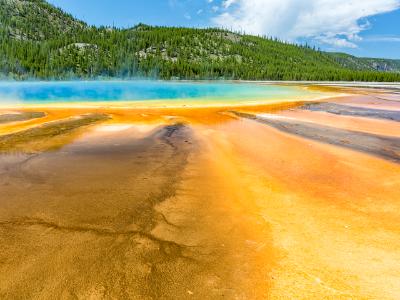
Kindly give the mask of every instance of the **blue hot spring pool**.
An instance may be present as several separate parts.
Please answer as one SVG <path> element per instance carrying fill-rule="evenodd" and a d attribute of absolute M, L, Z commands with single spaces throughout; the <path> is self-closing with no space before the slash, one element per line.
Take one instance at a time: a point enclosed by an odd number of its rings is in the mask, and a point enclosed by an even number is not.
<path fill-rule="evenodd" d="M 244 103 L 248 101 L 254 101 L 274 99 L 289 99 L 319 97 L 320 93 L 293 86 L 269 85 L 265 84 L 249 83 L 205 82 L 176 82 L 154 81 L 72 81 L 64 82 L 55 81 L 51 82 L 0 82 L 0 104 L 42 104 L 92 102 L 128 102 L 159 101 L 166 102 L 170 101 L 201 102 L 217 101 L 222 102 Z"/>

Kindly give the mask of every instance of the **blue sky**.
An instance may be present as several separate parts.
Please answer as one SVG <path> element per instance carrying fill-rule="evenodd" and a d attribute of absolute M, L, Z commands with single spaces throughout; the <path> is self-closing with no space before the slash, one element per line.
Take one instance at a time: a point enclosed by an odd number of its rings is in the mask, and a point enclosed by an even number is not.
<path fill-rule="evenodd" d="M 239 0 L 111 0 L 50 0 L 48 1 L 90 24 L 123 27 L 130 27 L 140 22 L 155 25 L 202 27 L 213 26 L 218 26 L 260 35 L 276 36 L 282 39 L 297 42 L 307 42 L 328 51 L 339 51 L 361 56 L 395 58 L 400 59 L 400 0 Z"/>

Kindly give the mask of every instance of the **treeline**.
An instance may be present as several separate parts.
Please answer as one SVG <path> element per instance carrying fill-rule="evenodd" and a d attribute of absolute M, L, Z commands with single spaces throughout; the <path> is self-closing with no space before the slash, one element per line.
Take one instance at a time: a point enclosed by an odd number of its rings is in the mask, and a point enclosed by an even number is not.
<path fill-rule="evenodd" d="M 308 47 L 284 43 L 271 38 L 265 38 L 239 34 L 219 29 L 201 29 L 152 27 L 142 24 L 130 29 L 101 28 L 91 27 L 75 19 L 41 0 L 0 0 L 0 71 L 4 76 L 20 79 L 34 78 L 47 79 L 114 77 L 126 78 L 147 77 L 166 79 L 232 79 L 255 80 L 291 80 L 400 81 L 400 74 L 358 70 L 343 67 L 340 63 L 328 54 Z"/>

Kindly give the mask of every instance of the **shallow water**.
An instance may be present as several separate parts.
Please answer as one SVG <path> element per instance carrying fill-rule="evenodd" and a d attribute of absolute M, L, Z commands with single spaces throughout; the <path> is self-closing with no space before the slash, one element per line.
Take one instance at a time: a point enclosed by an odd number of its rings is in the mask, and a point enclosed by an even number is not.
<path fill-rule="evenodd" d="M 0 110 L 0 114 L 25 114 L 25 120 L 0 123 L 0 298 L 9 299 L 55 298 L 68 299 L 400 299 L 400 163 L 392 158 L 399 155 L 399 122 L 360 116 L 305 110 L 302 103 L 286 103 L 260 106 L 184 108 L 143 108 L 132 106 L 128 108 L 80 107 L 10 107 Z M 365 106 L 365 95 L 323 100 L 353 109 Z M 390 109 L 384 100 L 374 98 L 374 109 L 382 105 Z M 273 124 L 258 121 L 256 116 L 271 117 Z M 390 149 L 381 140 L 394 140 Z M 392 149 L 389 157 L 379 154 Z M 363 139 L 372 135 L 382 139 Z"/>

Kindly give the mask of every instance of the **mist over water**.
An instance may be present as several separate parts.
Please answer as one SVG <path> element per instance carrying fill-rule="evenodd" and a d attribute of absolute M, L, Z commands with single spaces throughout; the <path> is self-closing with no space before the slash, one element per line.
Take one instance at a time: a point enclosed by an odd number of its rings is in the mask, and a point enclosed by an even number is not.
<path fill-rule="evenodd" d="M 196 100 L 197 99 L 208 100 L 225 99 L 230 100 L 275 99 L 288 98 L 296 96 L 305 96 L 313 93 L 305 90 L 293 87 L 289 87 L 257 84 L 253 83 L 187 82 L 143 81 L 70 81 L 68 82 L 0 82 L 0 103 L 48 103 L 88 102 L 115 101 L 171 100 L 178 99 Z"/>

